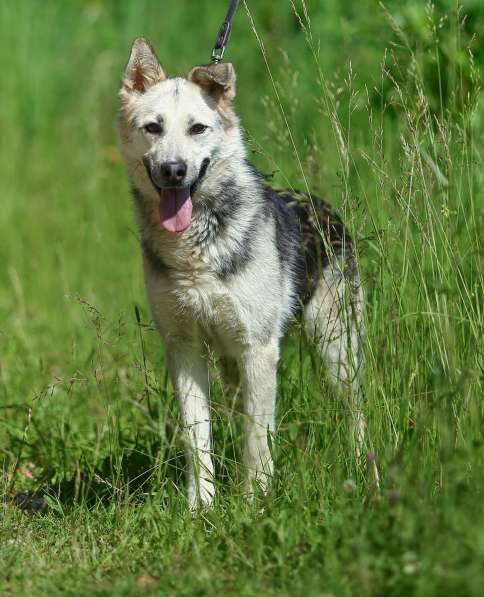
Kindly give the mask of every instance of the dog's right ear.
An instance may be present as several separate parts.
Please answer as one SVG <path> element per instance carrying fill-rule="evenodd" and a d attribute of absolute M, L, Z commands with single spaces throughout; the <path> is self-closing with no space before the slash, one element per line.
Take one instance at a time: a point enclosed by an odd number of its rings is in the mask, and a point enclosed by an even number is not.
<path fill-rule="evenodd" d="M 130 56 L 124 72 L 120 94 L 122 98 L 133 92 L 142 93 L 146 92 L 151 86 L 164 80 L 167 78 L 153 49 L 150 43 L 144 37 L 139 37 L 134 40 L 132 47 Z"/>

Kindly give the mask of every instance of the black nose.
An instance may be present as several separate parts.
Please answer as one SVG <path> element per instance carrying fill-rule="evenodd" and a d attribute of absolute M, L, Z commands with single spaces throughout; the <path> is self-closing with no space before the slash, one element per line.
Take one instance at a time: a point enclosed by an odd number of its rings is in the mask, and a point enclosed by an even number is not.
<path fill-rule="evenodd" d="M 165 184 L 171 184 L 178 185 L 182 182 L 186 175 L 187 171 L 187 166 L 185 162 L 181 161 L 171 161 L 162 163 L 160 167 L 161 177 Z"/>

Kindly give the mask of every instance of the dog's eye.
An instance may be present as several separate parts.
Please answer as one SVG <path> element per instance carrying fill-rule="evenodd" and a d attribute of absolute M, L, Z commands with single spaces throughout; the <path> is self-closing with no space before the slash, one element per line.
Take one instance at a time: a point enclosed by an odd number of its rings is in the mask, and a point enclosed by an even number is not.
<path fill-rule="evenodd" d="M 161 124 L 153 122 L 148 124 L 144 126 L 145 131 L 152 134 L 161 134 L 162 130 Z"/>
<path fill-rule="evenodd" d="M 192 135 L 197 135 L 201 134 L 206 131 L 207 127 L 207 126 L 200 123 L 196 123 L 189 128 L 189 134 Z"/>

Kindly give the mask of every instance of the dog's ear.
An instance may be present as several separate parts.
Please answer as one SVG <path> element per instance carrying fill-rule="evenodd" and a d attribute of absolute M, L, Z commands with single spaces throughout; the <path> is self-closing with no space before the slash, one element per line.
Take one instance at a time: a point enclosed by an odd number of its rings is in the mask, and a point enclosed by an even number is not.
<path fill-rule="evenodd" d="M 131 53 L 123 76 L 121 92 L 134 92 L 143 93 L 153 85 L 162 81 L 167 78 L 153 49 L 149 42 L 144 37 L 139 37 L 134 40 L 131 50 Z"/>
<path fill-rule="evenodd" d="M 192 69 L 187 76 L 188 80 L 200 86 L 203 90 L 217 101 L 217 103 L 226 103 L 230 104 L 235 97 L 236 93 L 236 80 L 235 71 L 233 65 L 229 63 L 219 63 L 206 66 L 197 66 Z"/>

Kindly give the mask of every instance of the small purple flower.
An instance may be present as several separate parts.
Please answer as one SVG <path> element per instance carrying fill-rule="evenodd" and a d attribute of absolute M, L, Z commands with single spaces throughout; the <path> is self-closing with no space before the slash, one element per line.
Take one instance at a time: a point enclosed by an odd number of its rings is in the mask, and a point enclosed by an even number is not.
<path fill-rule="evenodd" d="M 376 461 L 376 457 L 374 452 L 370 451 L 368 451 L 366 456 L 367 464 L 370 465 L 374 464 Z"/>
<path fill-rule="evenodd" d="M 387 497 L 390 504 L 396 504 L 400 499 L 400 492 L 395 488 L 391 489 L 387 492 Z"/>

